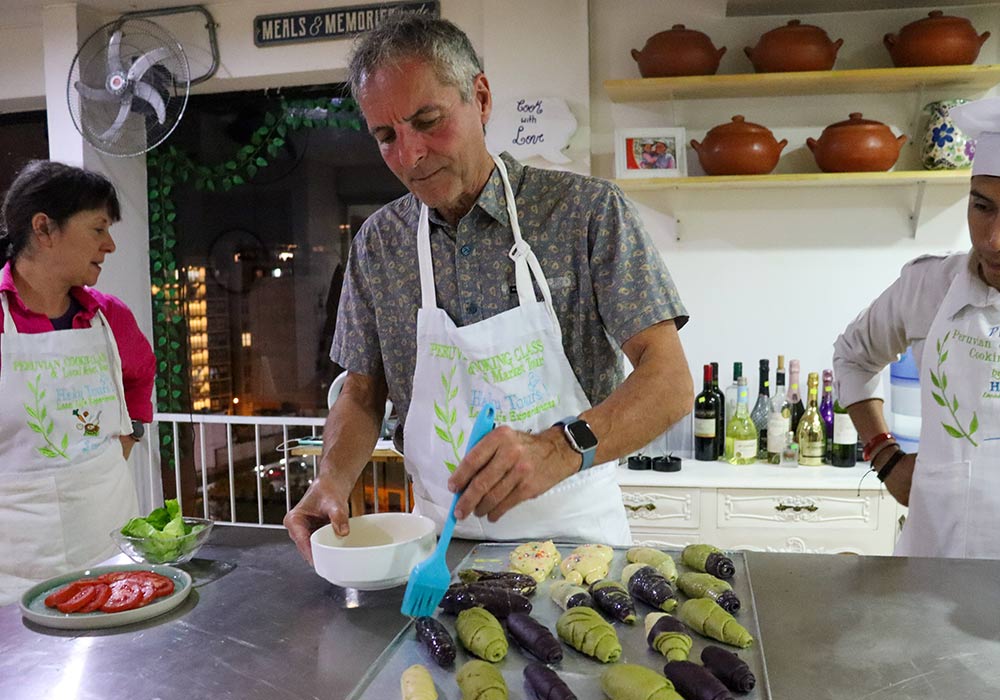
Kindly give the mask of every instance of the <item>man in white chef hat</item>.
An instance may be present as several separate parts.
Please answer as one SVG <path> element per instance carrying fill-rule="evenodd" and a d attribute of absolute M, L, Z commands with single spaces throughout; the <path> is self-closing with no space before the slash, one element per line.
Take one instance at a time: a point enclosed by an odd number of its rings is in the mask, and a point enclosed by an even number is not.
<path fill-rule="evenodd" d="M 976 141 L 967 218 L 972 246 L 970 252 L 945 256 L 922 256 L 905 265 L 898 279 L 846 328 L 835 342 L 834 363 L 841 405 L 846 406 L 864 446 L 865 458 L 893 496 L 910 509 L 894 554 L 910 556 L 1000 558 L 1000 250 L 1000 98 L 987 98 L 952 108 L 950 114 L 958 127 Z M 910 346 L 920 370 L 922 426 L 918 454 L 905 454 L 888 430 L 883 414 L 880 372 Z"/>

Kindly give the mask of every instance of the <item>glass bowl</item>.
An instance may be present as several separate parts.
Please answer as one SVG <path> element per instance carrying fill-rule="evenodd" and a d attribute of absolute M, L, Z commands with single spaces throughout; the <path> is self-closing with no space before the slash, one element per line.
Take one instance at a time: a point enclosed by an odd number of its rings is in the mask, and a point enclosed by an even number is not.
<path fill-rule="evenodd" d="M 111 532 L 110 536 L 124 554 L 138 563 L 169 565 L 183 563 L 192 559 L 204 543 L 208 540 L 214 521 L 195 517 L 182 517 L 185 524 L 193 526 L 205 526 L 200 529 L 179 537 L 135 537 L 122 534 L 120 528 Z"/>

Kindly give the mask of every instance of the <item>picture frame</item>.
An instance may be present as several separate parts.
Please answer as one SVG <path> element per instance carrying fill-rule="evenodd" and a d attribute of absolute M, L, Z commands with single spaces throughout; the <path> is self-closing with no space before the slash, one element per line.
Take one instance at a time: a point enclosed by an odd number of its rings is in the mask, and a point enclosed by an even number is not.
<path fill-rule="evenodd" d="M 685 177 L 687 173 L 685 129 L 681 127 L 648 127 L 642 128 L 616 129 L 615 134 L 615 179 L 640 179 L 672 177 Z"/>

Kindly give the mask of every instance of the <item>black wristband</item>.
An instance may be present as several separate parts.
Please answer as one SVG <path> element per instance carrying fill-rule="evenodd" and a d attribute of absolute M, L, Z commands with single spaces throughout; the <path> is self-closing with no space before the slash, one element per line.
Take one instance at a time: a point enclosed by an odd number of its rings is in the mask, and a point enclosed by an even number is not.
<path fill-rule="evenodd" d="M 877 477 L 880 482 L 884 482 L 896 465 L 906 454 L 903 450 L 900 449 L 895 452 L 877 472 Z"/>

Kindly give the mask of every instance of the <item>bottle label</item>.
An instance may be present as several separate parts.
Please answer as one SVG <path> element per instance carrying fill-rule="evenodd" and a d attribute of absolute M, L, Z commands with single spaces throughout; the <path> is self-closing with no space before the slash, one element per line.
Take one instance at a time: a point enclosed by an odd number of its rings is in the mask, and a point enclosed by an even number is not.
<path fill-rule="evenodd" d="M 714 438 L 716 435 L 716 417 L 706 418 L 695 417 L 694 424 L 695 437 L 702 438 Z"/>
<path fill-rule="evenodd" d="M 858 437 L 856 429 L 849 415 L 842 413 L 835 413 L 833 425 L 833 440 L 834 444 L 847 444 L 854 445 L 858 442 Z"/>
<path fill-rule="evenodd" d="M 825 442 L 822 440 L 804 440 L 799 445 L 801 458 L 823 459 L 825 448 Z"/>
<path fill-rule="evenodd" d="M 785 448 L 785 438 L 788 431 L 784 416 L 779 414 L 769 419 L 767 429 L 767 451 L 770 453 L 779 453 Z"/>
<path fill-rule="evenodd" d="M 757 451 L 757 440 L 733 440 L 733 453 L 736 458 L 749 459 L 756 459 Z"/>

